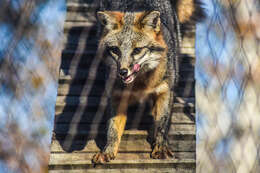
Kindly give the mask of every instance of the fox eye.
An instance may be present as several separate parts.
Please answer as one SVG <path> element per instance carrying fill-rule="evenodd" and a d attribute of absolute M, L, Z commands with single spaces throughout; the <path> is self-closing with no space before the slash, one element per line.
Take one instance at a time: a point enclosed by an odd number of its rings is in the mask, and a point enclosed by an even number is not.
<path fill-rule="evenodd" d="M 140 53 L 142 50 L 142 48 L 135 48 L 132 53 L 132 55 L 136 55 Z"/>
<path fill-rule="evenodd" d="M 120 52 L 119 48 L 115 46 L 110 46 L 112 47 L 108 47 L 108 51 L 112 54 L 114 54 L 118 56 L 120 55 Z"/>

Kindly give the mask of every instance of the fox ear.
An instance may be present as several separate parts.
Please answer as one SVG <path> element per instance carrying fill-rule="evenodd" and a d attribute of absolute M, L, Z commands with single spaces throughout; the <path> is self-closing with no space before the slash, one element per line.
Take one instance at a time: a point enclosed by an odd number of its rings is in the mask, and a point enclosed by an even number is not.
<path fill-rule="evenodd" d="M 106 28 L 110 30 L 118 28 L 118 26 L 120 15 L 122 13 L 116 12 L 111 12 L 103 11 L 105 12 L 100 11 L 98 12 L 97 13 L 97 17 L 101 24 L 105 26 Z"/>
<path fill-rule="evenodd" d="M 149 13 L 144 16 L 141 22 L 145 29 L 146 28 L 151 29 L 155 31 L 157 34 L 160 30 L 160 12 L 158 11 L 153 11 Z"/>

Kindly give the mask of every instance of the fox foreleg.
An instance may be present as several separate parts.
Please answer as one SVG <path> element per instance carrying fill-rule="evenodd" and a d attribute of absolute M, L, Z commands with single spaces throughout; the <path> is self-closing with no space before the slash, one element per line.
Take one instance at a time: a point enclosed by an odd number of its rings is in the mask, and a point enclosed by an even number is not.
<path fill-rule="evenodd" d="M 154 132 L 153 134 L 154 140 L 152 148 L 153 148 L 151 155 L 152 158 L 157 159 L 165 159 L 171 157 L 173 157 L 173 154 L 169 147 L 168 140 L 168 135 L 170 119 L 171 118 L 170 113 L 170 109 L 171 107 L 169 106 L 171 101 L 170 91 L 167 87 L 163 87 L 165 88 L 155 96 L 155 102 L 152 111 L 152 116 L 153 114 L 155 124 L 154 125 Z M 166 83 L 162 84 L 165 85 L 165 84 Z"/>
<path fill-rule="evenodd" d="M 118 152 L 119 145 L 121 140 L 121 135 L 122 137 L 125 126 L 127 118 L 126 113 L 120 112 L 116 113 L 115 110 L 115 108 L 111 105 L 109 109 L 110 116 L 111 118 L 109 119 L 107 127 L 108 127 L 107 136 L 107 143 L 103 150 L 95 155 L 94 156 L 92 160 L 95 163 L 101 163 L 108 162 L 111 160 L 115 159 L 116 156 Z"/>

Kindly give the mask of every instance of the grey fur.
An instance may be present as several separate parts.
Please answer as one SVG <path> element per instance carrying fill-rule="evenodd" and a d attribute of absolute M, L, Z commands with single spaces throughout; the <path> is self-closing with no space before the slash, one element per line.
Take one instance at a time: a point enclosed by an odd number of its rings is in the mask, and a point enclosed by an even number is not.
<path fill-rule="evenodd" d="M 179 62 L 178 58 L 179 50 L 179 46 L 181 38 L 180 24 L 175 10 L 176 8 L 171 5 L 176 4 L 177 0 L 176 1 L 166 0 L 134 0 L 130 1 L 124 0 L 100 0 L 100 11 L 106 11 L 104 10 L 126 12 L 124 19 L 128 24 L 132 24 L 133 20 L 133 12 L 146 11 L 153 11 L 155 10 L 160 12 L 160 17 L 162 25 L 162 29 L 165 41 L 168 47 L 167 62 L 167 69 L 166 74 L 164 78 L 167 82 L 169 87 L 171 90 L 166 110 L 158 118 L 158 120 L 155 120 L 154 133 L 154 140 L 153 147 L 156 145 L 163 146 L 167 147 L 168 143 L 167 137 L 168 135 L 170 119 L 171 119 L 174 96 L 173 90 L 177 83 L 179 78 Z M 106 46 L 115 46 L 119 48 L 121 54 L 117 56 L 113 56 L 119 66 L 124 66 L 129 67 L 135 63 L 135 57 L 131 55 L 133 48 L 133 42 L 130 40 L 137 40 L 140 42 L 142 42 L 141 36 L 139 39 L 137 34 L 132 32 L 128 25 L 125 25 L 121 33 L 116 37 L 106 38 Z M 147 56 L 152 57 L 151 54 L 156 56 L 156 52 L 159 52 L 161 48 L 160 45 L 143 45 L 148 48 L 142 53 L 138 59 L 143 59 Z M 109 122 L 108 135 L 108 146 L 111 146 L 117 139 L 118 141 L 118 136 L 115 135 L 116 131 L 112 127 L 113 122 L 112 118 Z M 146 67 L 143 67 L 143 71 L 146 72 L 150 70 L 149 66 L 147 64 Z M 197 14 L 202 14 L 202 10 L 200 8 L 197 4 L 198 11 L 196 8 Z M 194 0 L 194 3 L 199 4 L 199 0 Z M 118 42 L 119 39 L 122 42 Z M 156 58 L 154 60 L 156 63 Z"/>

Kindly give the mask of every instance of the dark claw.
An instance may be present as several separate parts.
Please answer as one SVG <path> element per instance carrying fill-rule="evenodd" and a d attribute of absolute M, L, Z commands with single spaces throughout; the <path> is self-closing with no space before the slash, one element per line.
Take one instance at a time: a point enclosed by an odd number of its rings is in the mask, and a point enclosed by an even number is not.
<path fill-rule="evenodd" d="M 164 145 L 155 145 L 155 146 L 151 154 L 151 157 L 154 159 L 164 159 L 173 158 L 174 156 L 173 152 L 166 146 Z"/>
<path fill-rule="evenodd" d="M 114 159 L 115 157 L 113 153 L 108 153 L 98 152 L 100 153 L 95 154 L 92 159 L 92 163 L 97 164 L 104 164 L 105 162 L 109 162 L 109 161 Z"/>
<path fill-rule="evenodd" d="M 100 151 L 99 153 L 95 154 L 92 159 L 92 163 L 96 164 L 100 164 L 104 163 L 104 157 Z"/>

